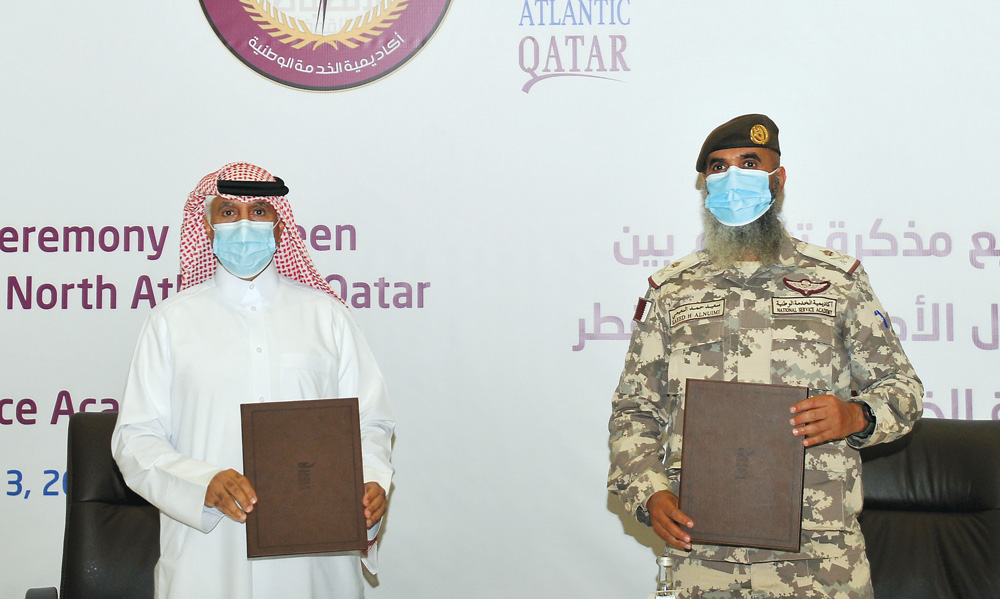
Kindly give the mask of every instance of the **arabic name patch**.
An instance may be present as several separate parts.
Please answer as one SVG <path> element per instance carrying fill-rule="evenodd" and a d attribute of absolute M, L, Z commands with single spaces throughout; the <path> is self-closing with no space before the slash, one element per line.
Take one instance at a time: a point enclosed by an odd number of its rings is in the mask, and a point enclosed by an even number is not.
<path fill-rule="evenodd" d="M 682 305 L 672 309 L 669 312 L 670 326 L 673 327 L 691 320 L 720 316 L 724 314 L 724 300 L 720 300 Z"/>

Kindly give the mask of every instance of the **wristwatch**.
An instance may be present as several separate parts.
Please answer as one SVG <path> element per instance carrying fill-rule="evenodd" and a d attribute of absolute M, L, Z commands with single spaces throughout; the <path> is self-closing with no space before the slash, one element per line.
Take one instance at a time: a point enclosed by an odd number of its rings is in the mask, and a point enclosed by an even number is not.
<path fill-rule="evenodd" d="M 863 412 L 864 417 L 868 424 L 865 429 L 855 434 L 856 437 L 864 439 L 869 437 L 874 432 L 876 424 L 876 418 L 870 405 L 863 401 L 856 401 L 860 406 Z"/>

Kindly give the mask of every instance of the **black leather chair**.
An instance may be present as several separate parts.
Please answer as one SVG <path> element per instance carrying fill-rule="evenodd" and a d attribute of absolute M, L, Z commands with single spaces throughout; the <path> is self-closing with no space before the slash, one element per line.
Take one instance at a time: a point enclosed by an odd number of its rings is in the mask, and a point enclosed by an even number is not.
<path fill-rule="evenodd" d="M 865 506 L 860 520 L 872 569 L 872 579 L 876 599 L 1000 599 L 1000 421 L 970 421 L 926 419 L 918 422 L 911 433 L 898 441 L 862 449 Z"/>
<path fill-rule="evenodd" d="M 116 413 L 81 413 L 71 416 L 68 429 L 67 490 L 67 504 L 60 588 L 30 589 L 25 599 L 57 598 L 70 599 L 143 599 L 153 597 L 153 569 L 159 556 L 159 511 L 126 486 L 111 453 L 110 441 L 116 418 Z"/>

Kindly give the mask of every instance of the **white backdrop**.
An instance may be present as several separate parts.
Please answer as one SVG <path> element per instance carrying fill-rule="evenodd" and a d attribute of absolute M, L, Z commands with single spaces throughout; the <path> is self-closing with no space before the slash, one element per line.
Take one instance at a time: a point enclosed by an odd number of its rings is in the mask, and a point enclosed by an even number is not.
<path fill-rule="evenodd" d="M 343 276 L 353 296 L 376 282 L 424 284 L 423 305 L 405 308 L 377 304 L 354 310 L 387 378 L 398 423 L 394 460 L 397 470 L 382 546 L 382 572 L 369 598 L 645 597 L 654 588 L 656 539 L 626 518 L 605 491 L 608 404 L 625 355 L 628 320 L 650 272 L 693 249 L 700 225 L 694 161 L 709 130 L 739 113 L 765 112 L 778 123 L 786 171 L 786 224 L 793 233 L 861 257 L 927 390 L 927 417 L 1000 418 L 1000 383 L 997 379 L 1000 211 L 992 184 L 1000 119 L 998 5 L 990 0 L 949 2 L 767 1 L 749 4 L 629 0 L 583 0 L 618 12 L 583 24 L 565 23 L 567 0 L 455 0 L 437 34 L 409 64 L 372 85 L 339 93 L 309 93 L 281 87 L 245 68 L 216 38 L 195 1 L 117 4 L 106 0 L 46 5 L 21 0 L 5 3 L 3 89 L 0 343 L 0 597 L 20 597 L 27 587 L 58 585 L 63 523 L 66 413 L 104 407 L 119 399 L 133 344 L 151 300 L 132 306 L 141 276 L 154 285 L 177 274 L 179 225 L 185 196 L 202 175 L 236 159 L 258 163 L 287 181 L 300 226 L 354 227 L 355 245 L 311 252 L 321 272 Z M 97 235 L 94 251 L 64 251 L 65 227 L 92 227 Z M 155 239 L 132 237 L 124 244 L 126 227 L 152 227 Z"/>

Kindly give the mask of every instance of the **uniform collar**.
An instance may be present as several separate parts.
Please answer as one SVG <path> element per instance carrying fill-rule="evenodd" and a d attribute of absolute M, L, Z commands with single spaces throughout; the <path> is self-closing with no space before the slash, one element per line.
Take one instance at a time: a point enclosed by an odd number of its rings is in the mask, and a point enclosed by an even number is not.
<path fill-rule="evenodd" d="M 248 305 L 262 300 L 269 304 L 277 293 L 279 273 L 273 260 L 258 276 L 251 280 L 245 280 L 235 276 L 220 265 L 217 266 L 214 278 L 217 286 L 226 300 L 234 305 Z"/>
<path fill-rule="evenodd" d="M 797 239 L 790 237 L 786 233 L 779 252 L 778 262 L 770 267 L 773 269 L 788 269 L 795 268 L 801 263 L 801 258 L 798 249 L 798 245 L 803 243 Z"/>

